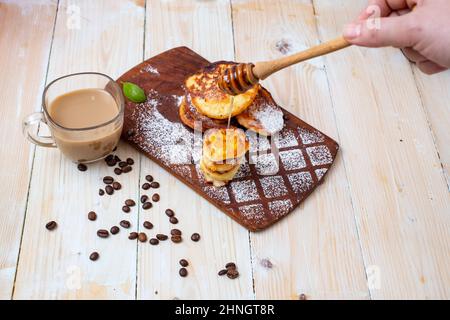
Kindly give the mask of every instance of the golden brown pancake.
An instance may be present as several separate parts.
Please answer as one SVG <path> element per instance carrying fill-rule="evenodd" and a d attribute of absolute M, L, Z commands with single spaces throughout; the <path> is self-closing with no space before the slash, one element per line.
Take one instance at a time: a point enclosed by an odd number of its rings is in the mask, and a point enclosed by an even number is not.
<path fill-rule="evenodd" d="M 223 173 L 227 172 L 240 165 L 242 158 L 240 159 L 234 159 L 231 161 L 227 161 L 215 162 L 210 160 L 207 156 L 203 156 L 201 160 L 205 163 L 204 164 L 210 171 L 219 173 Z"/>
<path fill-rule="evenodd" d="M 205 177 L 205 178 L 208 182 L 212 182 L 215 186 L 219 186 L 224 185 L 229 181 L 231 181 L 238 171 L 240 167 L 240 165 L 236 165 L 233 169 L 224 173 L 220 173 L 214 172 L 208 169 L 205 165 L 203 161 L 201 161 L 200 164 L 200 168 Z"/>
<path fill-rule="evenodd" d="M 218 162 L 242 158 L 249 149 L 249 143 L 243 130 L 236 128 L 231 128 L 227 129 L 210 129 L 204 134 L 203 145 L 203 156 L 214 162 Z"/>
<path fill-rule="evenodd" d="M 182 122 L 190 128 L 195 129 L 195 125 L 197 122 L 199 126 L 197 129 L 201 127 L 201 129 L 203 132 L 209 129 L 214 128 L 227 128 L 227 120 L 222 120 L 212 119 L 199 113 L 195 107 L 190 102 L 189 96 L 187 94 L 183 99 L 180 105 L 179 110 L 179 115 Z"/>
<path fill-rule="evenodd" d="M 192 103 L 200 113 L 214 119 L 228 119 L 231 100 L 232 96 L 225 93 L 219 88 L 218 83 L 222 71 L 226 69 L 228 65 L 233 64 L 228 62 L 218 62 L 210 65 L 199 72 L 187 78 L 185 82 L 185 87 L 191 98 Z M 259 85 L 255 85 L 254 87 L 242 94 L 234 96 L 233 105 L 231 113 L 232 117 L 242 112 L 252 103 L 256 96 L 258 91 Z"/>
<path fill-rule="evenodd" d="M 261 87 L 253 103 L 242 113 L 236 116 L 237 121 L 244 127 L 265 136 L 269 136 L 274 134 L 282 129 L 284 125 L 283 113 L 280 107 L 276 104 L 268 91 Z"/>

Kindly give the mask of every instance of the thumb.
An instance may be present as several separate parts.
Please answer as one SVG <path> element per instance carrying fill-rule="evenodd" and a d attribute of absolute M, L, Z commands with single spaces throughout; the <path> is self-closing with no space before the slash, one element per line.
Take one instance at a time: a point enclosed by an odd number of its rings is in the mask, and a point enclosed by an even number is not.
<path fill-rule="evenodd" d="M 407 14 L 402 16 L 394 16 L 382 18 L 374 18 L 353 23 L 346 26 L 343 34 L 347 41 L 356 45 L 370 47 L 378 47 L 391 46 L 399 48 L 414 46 L 417 33 L 415 33 L 412 27 L 412 14 Z"/>

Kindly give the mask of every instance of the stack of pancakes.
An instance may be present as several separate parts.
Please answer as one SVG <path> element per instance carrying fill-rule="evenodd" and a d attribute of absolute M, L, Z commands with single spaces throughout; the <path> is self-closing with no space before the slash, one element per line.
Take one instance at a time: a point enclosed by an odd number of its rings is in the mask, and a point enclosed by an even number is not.
<path fill-rule="evenodd" d="M 207 181 L 218 187 L 224 185 L 234 177 L 237 172 L 244 157 L 249 148 L 249 144 L 245 133 L 240 128 L 219 129 L 215 128 L 213 129 L 209 129 L 205 134 L 203 142 L 202 158 L 200 162 L 200 167 Z"/>
<path fill-rule="evenodd" d="M 269 92 L 257 84 L 244 93 L 234 96 L 229 95 L 220 90 L 218 84 L 221 74 L 232 62 L 217 62 L 208 66 L 186 79 L 184 84 L 185 94 L 179 108 L 180 118 L 184 124 L 195 130 L 207 131 L 204 138 L 203 149 L 203 156 L 200 166 L 207 180 L 217 186 L 222 185 L 233 179 L 239 168 L 242 159 L 248 149 L 248 142 L 243 131 L 234 126 L 228 127 L 228 117 L 235 117 L 238 124 L 257 133 L 267 136 L 274 134 L 282 129 L 284 124 L 282 110 L 273 100 Z"/>

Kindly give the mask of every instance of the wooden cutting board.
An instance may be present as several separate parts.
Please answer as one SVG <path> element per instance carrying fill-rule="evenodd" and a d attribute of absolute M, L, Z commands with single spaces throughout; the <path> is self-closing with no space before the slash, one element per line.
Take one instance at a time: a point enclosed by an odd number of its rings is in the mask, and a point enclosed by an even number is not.
<path fill-rule="evenodd" d="M 149 59 L 131 69 L 118 79 L 118 83 L 129 81 L 142 87 L 147 95 L 147 102 L 136 104 L 126 99 L 124 128 L 122 138 L 131 144 L 233 219 L 251 231 L 263 230 L 293 211 L 321 183 L 335 159 L 339 147 L 336 142 L 287 111 L 283 109 L 285 124 L 278 137 L 267 138 L 257 136 L 249 132 L 250 150 L 243 165 L 233 181 L 226 186 L 217 188 L 207 183 L 200 172 L 198 163 L 201 156 L 201 136 L 181 123 L 178 114 L 179 105 L 184 94 L 182 86 L 186 77 L 196 72 L 210 62 L 186 47 L 179 47 L 167 51 Z"/>

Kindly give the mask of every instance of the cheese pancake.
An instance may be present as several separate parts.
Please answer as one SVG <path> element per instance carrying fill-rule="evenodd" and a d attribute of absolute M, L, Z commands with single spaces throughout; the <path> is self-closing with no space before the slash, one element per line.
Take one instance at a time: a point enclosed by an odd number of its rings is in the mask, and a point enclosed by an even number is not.
<path fill-rule="evenodd" d="M 203 156 L 214 162 L 219 162 L 229 160 L 242 158 L 249 149 L 249 142 L 243 130 L 236 128 L 231 128 L 229 129 L 210 129 L 204 134 L 203 145 Z"/>
<path fill-rule="evenodd" d="M 214 128 L 227 128 L 227 120 L 222 120 L 212 119 L 199 113 L 196 109 L 190 102 L 189 96 L 187 94 L 183 99 L 179 107 L 179 115 L 182 122 L 189 127 L 193 129 L 201 129 L 203 132 L 209 129 Z M 198 128 L 195 128 L 196 123 L 198 126 Z"/>

